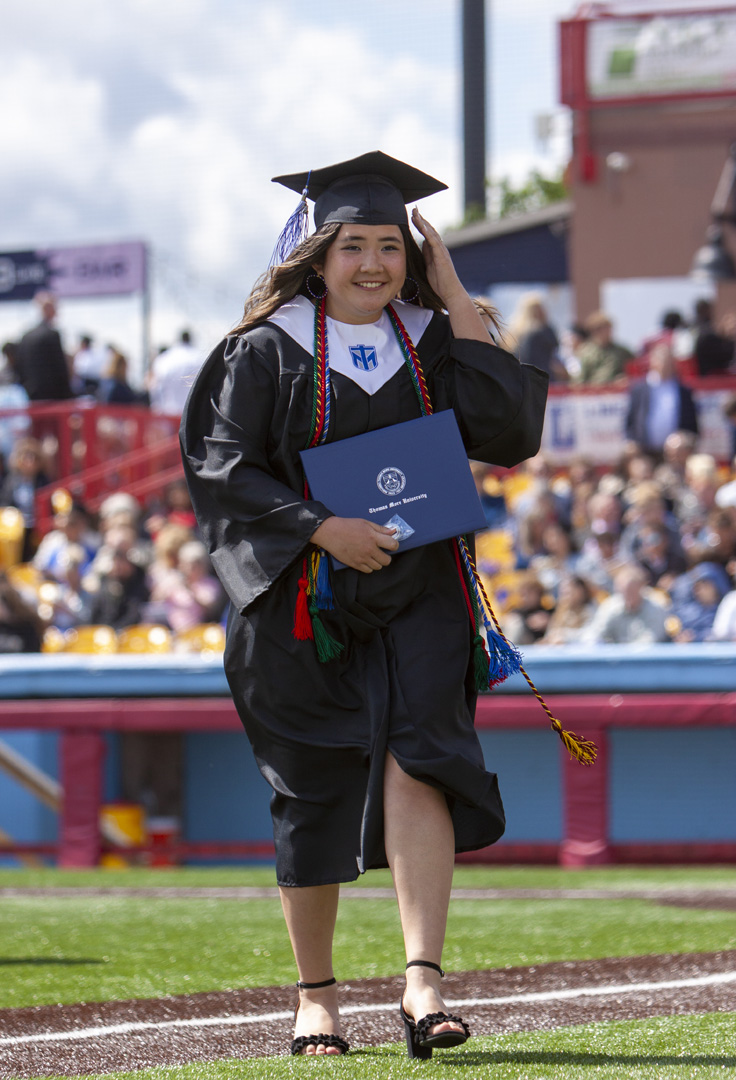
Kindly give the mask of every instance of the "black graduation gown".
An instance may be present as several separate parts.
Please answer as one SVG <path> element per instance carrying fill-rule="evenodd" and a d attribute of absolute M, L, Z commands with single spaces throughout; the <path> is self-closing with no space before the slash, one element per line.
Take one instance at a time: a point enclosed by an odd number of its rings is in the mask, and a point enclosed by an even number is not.
<path fill-rule="evenodd" d="M 323 503 L 303 498 L 303 477 L 298 452 L 308 444 L 313 394 L 313 357 L 281 328 L 267 322 L 240 336 L 227 337 L 211 354 L 196 379 L 183 415 L 181 433 L 184 465 L 197 518 L 215 568 L 232 602 L 225 656 L 226 676 L 261 772 L 273 789 L 271 802 L 279 884 L 303 886 L 354 880 L 362 870 L 387 864 L 383 842 L 382 777 L 387 749 L 408 774 L 445 792 L 453 818 L 457 851 L 478 849 L 496 841 L 504 830 L 504 815 L 495 774 L 487 772 L 473 723 L 476 693 L 472 678 L 472 629 L 449 540 L 395 555 L 390 566 L 368 575 L 347 568 L 331 574 L 336 609 L 319 614 L 328 632 L 346 646 L 339 659 L 320 664 L 312 641 L 296 641 L 291 630 L 303 556 L 312 549 L 308 538 L 331 513 Z M 548 376 L 491 344 L 452 339 L 447 317 L 436 313 L 416 344 L 434 409 L 453 408 L 470 458 L 510 467 L 537 452 L 540 443 Z M 339 440 L 422 415 L 405 366 L 371 396 L 345 376 L 332 372 L 332 414 L 328 440 Z"/>

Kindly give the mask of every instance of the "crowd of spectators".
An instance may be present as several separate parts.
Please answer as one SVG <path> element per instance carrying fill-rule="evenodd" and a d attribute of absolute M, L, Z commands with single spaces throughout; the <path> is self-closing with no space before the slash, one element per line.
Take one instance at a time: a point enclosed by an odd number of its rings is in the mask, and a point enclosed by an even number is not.
<path fill-rule="evenodd" d="M 145 508 L 132 495 L 122 492 L 107 496 L 95 515 L 62 488 L 53 493 L 54 526 L 31 551 L 23 547 L 21 561 L 0 571 L 0 652 L 39 651 L 48 630 L 64 633 L 82 626 L 106 626 L 117 632 L 136 626 L 158 626 L 172 632 L 172 637 L 198 626 L 223 623 L 226 612 L 226 597 L 211 568 L 206 549 L 199 539 L 184 480 L 170 483 L 163 499 Z"/>
<path fill-rule="evenodd" d="M 667 312 L 659 332 L 641 346 L 639 378 L 628 380 L 629 409 L 619 463 L 605 469 L 581 458 L 559 468 L 540 454 L 513 472 L 472 464 L 489 529 L 477 537 L 478 565 L 506 634 L 519 645 L 557 646 L 601 642 L 651 642 L 736 641 L 736 457 L 730 467 L 698 449 L 698 417 L 693 396 L 680 374 L 681 359 L 689 358 L 702 376 L 734 370 L 734 322 L 715 326 L 709 303 L 701 301 L 689 327 L 677 312 Z M 24 536 L 15 556 L 25 573 L 18 575 L 5 557 L 0 582 L 0 652 L 39 650 L 49 630 L 64 634 L 83 626 L 106 625 L 116 632 L 140 625 L 159 625 L 174 635 L 225 619 L 226 599 L 199 538 L 185 482 L 170 483 L 164 495 L 144 506 L 124 491 L 107 497 L 95 514 L 64 490 L 55 492 L 53 528 L 40 538 L 36 528 L 36 494 L 55 473 L 42 445 L 22 416 L 0 418 L 0 507 L 16 507 L 22 519 Z M 99 350 L 88 336 L 69 359 L 53 326 L 55 306 L 52 296 L 39 297 L 42 321 L 16 344 L 4 345 L 5 369 L 0 374 L 0 408 L 17 408 L 24 401 L 83 395 L 109 403 L 146 404 L 167 416 L 179 414 L 201 359 L 187 332 L 154 363 L 145 392 L 128 385 L 125 357 L 113 348 Z M 541 295 L 529 294 L 511 320 L 506 343 L 525 361 L 547 369 L 554 382 L 593 383 L 622 381 L 631 354 L 615 342 L 613 321 L 600 311 L 560 336 L 550 323 Z M 725 412 L 736 434 L 736 395 Z"/>
<path fill-rule="evenodd" d="M 537 644 L 557 646 L 566 644 L 736 641 L 736 457 L 730 468 L 718 465 L 711 455 L 698 452 L 694 433 L 677 430 L 668 436 L 659 459 L 630 445 L 615 469 L 602 469 L 580 459 L 566 469 L 554 470 L 541 454 L 499 483 L 496 472 L 476 469 L 476 481 L 483 494 L 490 528 L 477 539 L 479 568 L 495 604 L 505 633 L 519 645 Z"/>

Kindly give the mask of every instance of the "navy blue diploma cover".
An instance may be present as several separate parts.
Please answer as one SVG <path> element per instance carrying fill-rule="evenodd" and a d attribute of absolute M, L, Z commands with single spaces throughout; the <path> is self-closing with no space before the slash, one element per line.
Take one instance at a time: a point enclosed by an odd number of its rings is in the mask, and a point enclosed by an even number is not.
<path fill-rule="evenodd" d="M 401 551 L 488 527 L 454 413 L 448 410 L 300 452 L 311 494 L 338 516 L 371 520 L 395 528 Z"/>

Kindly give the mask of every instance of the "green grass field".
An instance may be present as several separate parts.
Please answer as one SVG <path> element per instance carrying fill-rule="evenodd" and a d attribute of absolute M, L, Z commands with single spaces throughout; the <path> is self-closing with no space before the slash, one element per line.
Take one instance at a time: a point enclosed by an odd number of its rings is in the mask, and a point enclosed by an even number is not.
<path fill-rule="evenodd" d="M 278 901 L 79 894 L 0 897 L 0 1007 L 147 997 L 293 982 L 295 973 Z M 736 1015 L 714 1014 L 622 1023 L 609 1023 L 475 1039 L 458 1051 L 436 1055 L 430 1063 L 408 1063 L 401 1047 L 368 1048 L 336 1060 L 315 1062 L 286 1058 L 225 1062 L 114 1075 L 119 1078 L 210 1080 L 248 1076 L 274 1078 L 301 1075 L 304 1069 L 319 1068 L 358 1078 L 416 1076 L 417 1069 L 432 1069 L 441 1076 L 524 1078 L 676 1078 L 736 1075 Z M 733 912 L 664 906 L 647 899 L 621 899 L 612 894 L 610 898 L 453 900 L 443 964 L 451 970 L 505 967 L 601 957 L 736 949 L 736 919 Z M 461 868 L 454 883 L 458 888 L 601 890 L 611 891 L 663 888 L 711 889 L 736 886 L 736 868 L 602 868 L 577 872 L 551 868 Z M 397 912 L 393 900 L 345 900 L 340 907 L 334 969 L 342 979 L 401 973 L 404 965 Z M 155 886 L 202 887 L 274 884 L 272 869 L 209 869 L 102 871 L 0 870 L 0 888 L 91 887 L 139 888 Z M 390 885 L 387 873 L 373 871 L 352 888 Z"/>

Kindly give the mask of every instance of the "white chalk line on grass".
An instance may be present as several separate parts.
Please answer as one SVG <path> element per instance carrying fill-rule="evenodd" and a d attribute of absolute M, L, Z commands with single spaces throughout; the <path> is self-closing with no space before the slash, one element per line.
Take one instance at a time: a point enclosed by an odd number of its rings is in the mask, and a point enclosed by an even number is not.
<path fill-rule="evenodd" d="M 242 1015 L 181 1019 L 169 1021 L 133 1021 L 112 1025 L 86 1028 L 77 1030 L 39 1033 L 0 1038 L 0 1047 L 36 1043 L 92 1039 L 153 1030 L 238 1026 L 293 1018 L 293 1009 L 276 1012 Z M 447 1001 L 448 1006 L 454 1008 L 468 1008 L 491 1005 L 522 1004 L 550 1001 L 560 1001 L 586 997 L 631 995 L 637 993 L 702 987 L 736 982 L 736 972 L 725 972 L 676 980 L 575 988 L 552 991 L 520 993 L 492 998 L 470 998 Z M 396 1002 L 391 1003 L 354 1005 L 341 1008 L 341 1015 L 353 1015 L 396 1010 Z"/>

